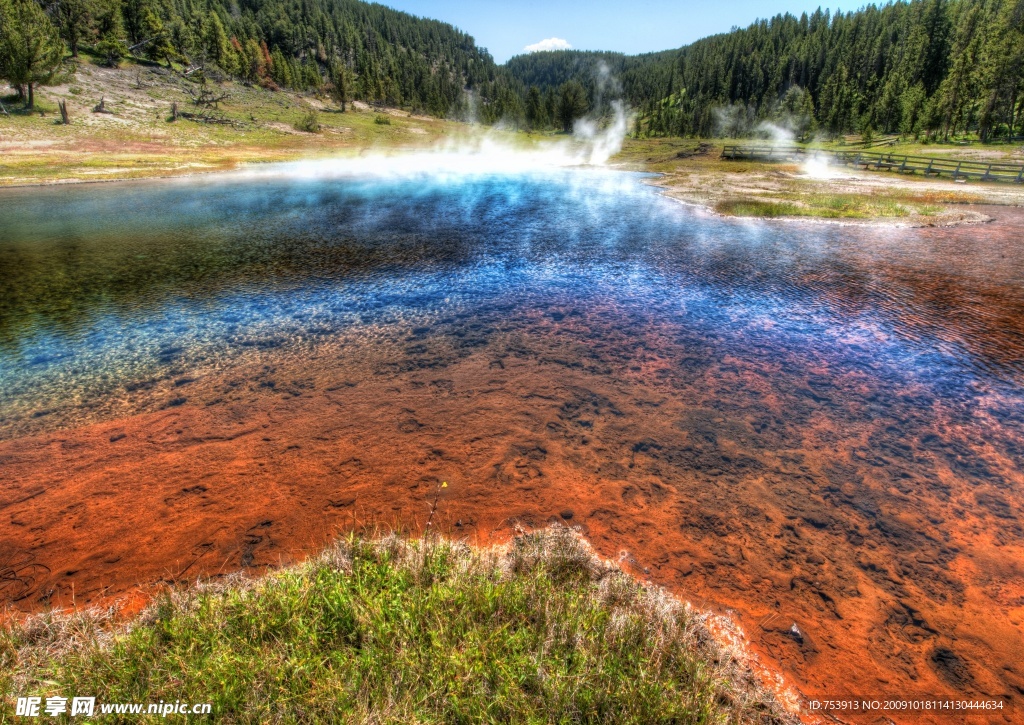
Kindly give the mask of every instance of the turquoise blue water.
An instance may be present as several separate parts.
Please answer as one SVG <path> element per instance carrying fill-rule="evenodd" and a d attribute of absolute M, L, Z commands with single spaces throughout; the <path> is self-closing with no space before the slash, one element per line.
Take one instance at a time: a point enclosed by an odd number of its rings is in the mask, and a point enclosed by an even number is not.
<path fill-rule="evenodd" d="M 554 307 L 607 308 L 605 335 L 628 335 L 632 325 L 665 324 L 699 354 L 685 364 L 699 370 L 702 358 L 760 357 L 795 366 L 826 360 L 836 379 L 859 374 L 881 386 L 879 406 L 900 405 L 900 387 L 922 385 L 921 411 L 935 398 L 957 404 L 967 417 L 983 390 L 996 390 L 1011 403 L 1021 394 L 1024 256 L 1009 230 L 999 225 L 962 230 L 857 228 L 832 225 L 725 220 L 666 199 L 636 174 L 575 170 L 509 175 L 378 177 L 305 177 L 283 172 L 213 178 L 4 191 L 0 243 L 0 436 L 90 419 L 114 399 L 130 409 L 133 390 L 254 350 L 300 351 L 338 334 L 399 339 L 411 329 L 485 346 L 489 329 L 530 331 L 532 314 Z M 1009 404 L 999 413 L 1006 426 L 1019 426 L 1019 416 Z"/>

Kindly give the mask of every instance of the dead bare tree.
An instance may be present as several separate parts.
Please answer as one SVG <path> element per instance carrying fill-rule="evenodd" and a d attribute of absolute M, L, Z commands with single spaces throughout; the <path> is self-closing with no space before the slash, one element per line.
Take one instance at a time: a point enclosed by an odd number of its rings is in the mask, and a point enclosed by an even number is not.
<path fill-rule="evenodd" d="M 204 82 L 197 91 L 189 87 L 188 91 L 193 100 L 194 106 L 198 109 L 219 109 L 218 104 L 229 96 L 227 93 L 218 95 L 210 90 Z"/>
<path fill-rule="evenodd" d="M 129 54 L 133 54 L 135 50 L 155 40 L 158 36 L 153 36 L 137 43 L 131 46 L 129 46 L 128 51 Z"/>

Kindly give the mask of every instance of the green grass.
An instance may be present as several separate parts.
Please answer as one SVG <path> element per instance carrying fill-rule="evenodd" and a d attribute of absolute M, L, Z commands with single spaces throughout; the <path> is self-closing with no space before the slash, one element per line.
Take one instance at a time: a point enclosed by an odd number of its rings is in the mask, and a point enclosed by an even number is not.
<path fill-rule="evenodd" d="M 826 218 L 871 218 L 875 217 L 896 218 L 908 216 L 911 212 L 908 208 L 898 202 L 879 194 L 809 194 L 803 200 L 810 215 Z"/>
<path fill-rule="evenodd" d="M 714 207 L 717 212 L 724 215 L 769 218 L 792 217 L 808 217 L 830 219 L 906 218 L 914 211 L 922 215 L 931 215 L 941 212 L 943 208 L 932 205 L 919 205 L 912 209 L 900 202 L 880 195 L 852 194 L 802 194 L 796 202 L 733 198 L 720 201 Z"/>
<path fill-rule="evenodd" d="M 0 708 L 0 722 L 12 718 L 12 698 L 18 695 L 95 695 L 98 702 L 211 701 L 216 722 L 509 723 L 675 723 L 788 722 L 775 700 L 755 684 L 748 671 L 713 640 L 705 616 L 595 558 L 581 538 L 564 528 L 517 537 L 505 550 L 483 550 L 437 538 L 426 540 L 348 538 L 307 564 L 254 579 L 235 579 L 165 594 L 127 628 L 100 614 L 43 615 L 5 629 L 0 636 L 0 686 L 11 696 Z"/>
<path fill-rule="evenodd" d="M 714 210 L 722 215 L 768 218 L 774 218 L 794 216 L 806 216 L 806 210 L 793 203 L 740 199 L 727 199 L 717 203 Z"/>

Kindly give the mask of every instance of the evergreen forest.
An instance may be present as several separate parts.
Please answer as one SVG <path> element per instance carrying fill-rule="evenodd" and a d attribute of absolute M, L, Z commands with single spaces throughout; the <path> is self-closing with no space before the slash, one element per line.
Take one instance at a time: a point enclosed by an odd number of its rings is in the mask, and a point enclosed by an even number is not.
<path fill-rule="evenodd" d="M 237 82 L 323 95 L 344 111 L 353 100 L 446 117 L 546 130 L 571 131 L 576 118 L 607 113 L 610 99 L 623 98 L 638 115 L 636 133 L 654 136 L 746 136 L 771 123 L 785 128 L 797 138 L 879 133 L 945 139 L 971 134 L 986 142 L 1024 136 L 1024 0 L 913 0 L 866 6 L 856 11 L 774 16 L 676 49 L 640 55 L 583 51 L 551 51 L 518 56 L 501 66 L 469 35 L 446 23 L 355 0 L 0 0 L 0 76 L 30 108 L 36 87 L 55 82 L 84 52 L 92 62 L 115 66 L 128 58 L 167 66 L 198 83 Z"/>

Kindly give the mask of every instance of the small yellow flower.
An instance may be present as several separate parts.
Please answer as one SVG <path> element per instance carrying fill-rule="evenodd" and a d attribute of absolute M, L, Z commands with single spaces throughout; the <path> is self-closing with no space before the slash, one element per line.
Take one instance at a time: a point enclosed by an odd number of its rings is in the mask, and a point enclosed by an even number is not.
<path fill-rule="evenodd" d="M 448 486 L 447 482 L 442 482 L 441 488 L 446 488 Z"/>

